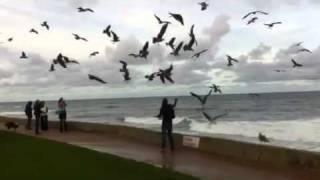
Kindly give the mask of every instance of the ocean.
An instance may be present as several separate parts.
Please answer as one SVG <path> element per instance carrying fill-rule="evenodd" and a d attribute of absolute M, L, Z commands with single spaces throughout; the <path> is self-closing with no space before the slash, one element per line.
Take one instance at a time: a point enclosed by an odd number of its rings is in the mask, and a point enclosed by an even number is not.
<path fill-rule="evenodd" d="M 174 131 L 181 133 L 192 135 L 208 136 L 225 138 L 242 141 L 248 141 L 254 143 L 261 143 L 256 139 L 259 132 L 268 136 L 271 140 L 271 145 L 279 146 L 283 146 L 291 148 L 320 152 L 320 92 L 300 92 L 298 93 L 273 93 L 261 94 L 258 97 L 245 94 L 237 95 L 213 95 L 209 97 L 205 109 L 208 114 L 215 115 L 228 112 L 228 115 L 217 120 L 216 124 L 211 123 L 206 120 L 202 114 L 201 106 L 198 100 L 193 97 L 177 97 L 179 101 L 176 108 L 176 117 L 174 121 Z M 149 97 L 145 98 L 102 99 L 86 100 L 67 100 L 68 119 L 74 121 L 119 124 L 138 127 L 155 130 L 160 130 L 161 121 L 154 117 L 158 114 L 162 99 L 161 97 Z M 0 116 L 24 117 L 24 107 L 26 102 L 9 102 L 7 103 L 0 103 Z M 58 118 L 55 113 L 56 109 L 56 101 L 48 101 L 49 113 L 49 120 L 56 121 Z M 169 100 L 172 104 L 175 97 L 169 97 Z"/>

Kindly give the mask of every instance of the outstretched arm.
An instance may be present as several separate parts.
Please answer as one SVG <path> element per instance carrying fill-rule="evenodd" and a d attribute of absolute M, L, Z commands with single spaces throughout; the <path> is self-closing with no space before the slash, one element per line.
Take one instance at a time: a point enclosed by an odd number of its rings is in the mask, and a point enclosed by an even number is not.
<path fill-rule="evenodd" d="M 175 98 L 173 106 L 173 108 L 175 108 L 177 104 L 178 100 L 178 98 Z"/>

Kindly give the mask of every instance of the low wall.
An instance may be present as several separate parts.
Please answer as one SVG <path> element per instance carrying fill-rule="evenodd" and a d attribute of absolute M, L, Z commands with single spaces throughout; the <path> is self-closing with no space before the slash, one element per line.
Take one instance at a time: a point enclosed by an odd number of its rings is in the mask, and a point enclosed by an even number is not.
<path fill-rule="evenodd" d="M 215 154 L 239 160 L 248 161 L 264 165 L 282 168 L 294 168 L 316 170 L 320 170 L 320 153 L 309 152 L 309 151 L 296 150 L 283 147 L 279 147 L 267 145 L 250 143 L 220 138 L 204 137 L 199 137 L 200 139 L 199 146 L 194 150 Z M 117 135 L 123 137 L 130 138 L 141 142 L 155 144 L 160 144 L 161 137 L 161 133 L 144 129 L 125 126 L 89 123 L 77 122 L 69 122 L 68 125 L 70 130 L 76 130 L 88 132 Z M 0 117 L 0 122 L 13 121 L 24 124 L 25 120 L 16 118 Z M 183 143 L 183 134 L 174 134 L 176 146 L 181 147 Z M 58 127 L 58 122 L 50 122 L 49 127 Z"/>

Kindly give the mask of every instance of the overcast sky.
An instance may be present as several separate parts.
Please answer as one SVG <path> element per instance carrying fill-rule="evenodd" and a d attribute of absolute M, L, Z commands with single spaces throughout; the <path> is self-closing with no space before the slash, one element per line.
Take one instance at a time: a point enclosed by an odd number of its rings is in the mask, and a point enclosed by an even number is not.
<path fill-rule="evenodd" d="M 197 0 L 123 0 L 119 1 L 99 0 L 0 0 L 0 101 L 32 100 L 37 98 L 44 99 L 56 99 L 62 96 L 68 99 L 130 97 L 145 96 L 188 95 L 191 90 L 200 93 L 206 93 L 209 85 L 213 83 L 221 85 L 224 93 L 239 93 L 320 90 L 320 25 L 318 21 L 320 17 L 320 0 L 228 0 L 220 1 L 208 0 L 209 6 L 206 11 L 201 11 Z M 171 50 L 162 43 L 150 46 L 150 54 L 147 60 L 127 57 L 129 53 L 137 53 L 146 41 L 151 41 L 161 28 L 154 17 L 155 13 L 164 20 L 169 20 L 173 22 L 169 27 L 165 35 L 166 41 L 175 36 L 178 41 L 189 41 L 188 35 L 191 25 L 195 23 L 195 33 L 198 40 L 198 45 L 194 50 L 210 49 L 197 60 L 191 59 L 192 53 L 183 51 L 180 57 L 169 56 Z M 167 68 L 170 64 L 174 64 L 173 77 L 176 83 L 163 85 L 158 78 L 149 83 L 143 76 L 163 68 Z M 49 72 L 50 63 L 60 52 L 77 60 L 82 64 L 70 66 L 67 70 L 56 66 L 56 72 Z M 248 26 L 242 18 L 246 13 L 255 10 L 261 10 L 271 13 L 267 16 L 259 15 L 256 23 Z M 102 31 L 109 23 L 120 38 L 120 43 L 112 43 Z M 132 80 L 124 83 L 122 75 L 119 71 L 121 67 L 120 59 L 128 62 Z M 178 13 L 183 15 L 185 22 L 184 27 L 169 17 L 168 12 Z M 88 73 L 97 75 L 107 81 L 107 86 L 87 79 Z M 296 53 L 298 49 L 292 45 L 298 42 L 303 42 L 303 47 L 310 49 L 314 53 Z M 240 62 L 232 67 L 227 67 L 226 54 L 236 57 Z M 96 13 L 78 13 L 76 8 L 80 6 L 92 8 Z M 75 41 L 71 33 L 77 33 L 87 38 L 89 42 Z M 281 20 L 282 24 L 269 29 L 262 24 Z M 301 68 L 292 69 L 291 58 L 305 65 Z M 46 20 L 51 27 L 49 32 L 39 25 Z M 29 59 L 19 59 L 22 50 L 28 54 Z M 89 58 L 89 54 L 94 51 L 100 51 L 99 56 Z M 28 33 L 31 28 L 38 30 L 40 35 Z M 7 42 L 8 37 L 14 37 L 13 42 Z M 274 71 L 278 69 L 286 71 L 279 73 Z"/>

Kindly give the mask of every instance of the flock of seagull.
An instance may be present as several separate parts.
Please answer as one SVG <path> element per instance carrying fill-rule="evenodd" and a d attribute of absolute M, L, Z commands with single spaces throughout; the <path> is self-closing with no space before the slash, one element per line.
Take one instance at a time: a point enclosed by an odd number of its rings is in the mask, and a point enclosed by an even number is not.
<path fill-rule="evenodd" d="M 189 41 L 186 43 L 182 41 L 176 43 L 176 38 L 173 37 L 163 44 L 173 50 L 169 55 L 178 56 L 184 51 L 190 51 L 195 53 L 190 58 L 198 58 L 209 50 L 205 49 L 195 52 L 194 47 L 198 45 L 197 39 L 194 33 L 194 25 L 192 25 L 189 34 Z M 156 78 L 160 79 L 162 83 L 171 82 L 169 83 L 174 83 L 172 77 L 173 65 L 171 64 L 167 69 L 158 69 L 160 70 L 144 76 L 148 81 L 152 81 Z M 68 68 L 68 64 L 80 64 L 79 62 L 64 55 L 59 53 L 56 58 L 52 60 L 49 70 L 51 72 L 55 71 L 58 64 L 63 68 Z M 173 22 L 162 20 L 158 15 L 154 15 L 159 25 L 162 25 L 158 34 L 152 38 L 152 44 L 158 44 L 165 41 L 164 36 L 169 26 Z M 209 94 L 202 96 L 192 92 L 189 94 L 199 100 L 203 110 L 208 98 L 212 93 L 222 93 L 220 86 L 213 84 L 210 88 Z M 262 11 L 253 11 L 246 14 L 242 19 L 245 20 L 249 19 L 246 25 L 250 25 L 257 22 L 259 15 L 269 15 L 269 13 Z M 149 54 L 149 41 L 146 41 L 141 50 L 135 53 L 134 52 L 128 53 L 128 56 L 135 58 L 140 58 L 147 59 Z M 112 29 L 111 25 L 109 25 L 101 32 L 104 34 L 114 43 L 121 41 L 119 35 Z M 131 79 L 127 61 L 119 60 L 122 66 L 119 72 L 123 74 L 124 81 L 130 81 Z M 169 12 L 170 17 L 182 26 L 184 26 L 184 17 L 180 14 Z M 228 114 L 226 112 L 213 117 L 202 110 L 203 116 L 211 122 L 215 122 L 215 120 Z M 107 82 L 98 76 L 92 74 L 88 74 L 88 79 L 96 81 L 103 84 L 107 84 Z M 240 61 L 230 55 L 226 55 L 227 65 L 229 67 Z M 311 51 L 303 47 L 302 46 L 302 42 L 293 45 L 298 48 L 297 53 L 307 52 L 308 53 L 312 53 Z M 79 7 L 77 9 L 79 13 L 94 13 L 95 11 L 89 8 Z M 88 42 L 88 39 L 79 35 L 80 34 L 73 33 L 74 40 Z M 201 11 L 206 11 L 209 5 L 207 2 L 200 2 L 197 4 L 201 6 Z M 276 25 L 282 24 L 282 22 L 274 22 L 262 24 L 269 28 L 273 28 Z M 295 69 L 303 66 L 294 59 L 290 59 Z M 50 30 L 49 22 L 45 21 L 39 25 L 47 30 Z M 20 58 L 25 59 L 29 58 L 26 52 L 22 51 Z M 99 55 L 99 51 L 95 51 L 90 53 L 89 57 L 93 57 Z M 32 28 L 29 32 L 38 35 L 39 33 L 36 29 Z M 6 40 L 11 43 L 15 37 L 11 37 Z M 277 72 L 284 72 L 284 70 L 274 70 Z"/>

